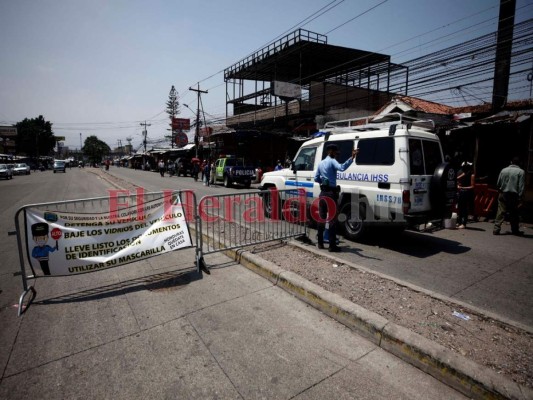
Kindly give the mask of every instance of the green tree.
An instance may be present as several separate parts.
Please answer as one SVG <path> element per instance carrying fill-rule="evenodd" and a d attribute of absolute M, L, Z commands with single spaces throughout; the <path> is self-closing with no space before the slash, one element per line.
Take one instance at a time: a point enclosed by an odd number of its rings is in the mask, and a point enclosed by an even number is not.
<path fill-rule="evenodd" d="M 31 157 L 46 156 L 51 155 L 56 144 L 56 140 L 52 131 L 52 123 L 48 121 L 47 122 L 41 114 L 38 118 L 26 119 L 16 124 L 17 129 L 16 148 L 17 154 L 23 154 Z"/>
<path fill-rule="evenodd" d="M 179 96 L 174 86 L 172 86 L 170 91 L 169 94 L 169 98 L 167 102 L 166 103 L 166 112 L 169 116 L 172 121 L 172 117 L 176 117 L 176 115 L 180 113 L 179 106 L 179 102 L 178 100 Z"/>
<path fill-rule="evenodd" d="M 166 104 L 166 112 L 169 116 L 170 120 L 171 132 L 171 136 L 165 138 L 170 139 L 171 143 L 171 147 L 174 147 L 174 140 L 176 133 L 172 128 L 172 122 L 176 115 L 180 113 L 179 106 L 179 100 L 178 102 L 179 95 L 173 84 L 169 93 L 169 98 Z"/>
<path fill-rule="evenodd" d="M 94 135 L 86 138 L 82 150 L 84 155 L 87 156 L 91 164 L 97 163 L 101 162 L 103 157 L 107 156 L 110 152 L 110 147 L 104 142 L 100 140 Z"/>

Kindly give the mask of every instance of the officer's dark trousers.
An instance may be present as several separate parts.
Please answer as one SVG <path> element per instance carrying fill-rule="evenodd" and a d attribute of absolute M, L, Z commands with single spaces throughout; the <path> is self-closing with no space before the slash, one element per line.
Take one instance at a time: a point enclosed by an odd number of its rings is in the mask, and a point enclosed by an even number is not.
<path fill-rule="evenodd" d="M 337 212 L 337 204 L 338 194 L 332 190 L 333 191 L 327 191 L 321 190 L 319 198 L 319 216 L 322 221 L 329 219 L 329 243 L 330 247 L 335 247 L 336 245 Z M 323 244 L 323 237 L 325 229 L 325 222 L 318 222 L 318 235 L 317 240 L 319 244 Z M 334 204 L 336 206 L 328 208 L 328 203 Z M 324 198 L 329 198 L 333 200 L 328 202 Z"/>

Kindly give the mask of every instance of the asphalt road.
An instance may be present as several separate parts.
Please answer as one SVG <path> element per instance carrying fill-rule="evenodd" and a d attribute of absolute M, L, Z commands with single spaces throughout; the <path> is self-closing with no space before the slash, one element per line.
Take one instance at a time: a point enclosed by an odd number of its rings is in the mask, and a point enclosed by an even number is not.
<path fill-rule="evenodd" d="M 40 172 L 0 183 L 0 221 L 4 236 L 0 248 L 0 399 L 44 398 L 48 399 L 93 398 L 125 399 L 176 398 L 196 399 L 217 398 L 252 399 L 256 398 L 303 399 L 343 398 L 452 399 L 464 397 L 428 375 L 393 356 L 285 292 L 280 288 L 220 254 L 210 256 L 211 275 L 202 277 L 187 272 L 194 263 L 194 252 L 188 249 L 81 276 L 43 278 L 31 281 L 37 288 L 37 297 L 21 318 L 16 316 L 16 302 L 22 290 L 15 237 L 6 234 L 14 228 L 14 214 L 21 205 L 68 199 L 104 196 L 112 186 L 87 170 L 72 169 L 63 174 Z M 135 174 L 136 182 L 149 190 L 178 187 L 178 179 L 161 178 L 156 174 L 124 170 L 122 174 Z M 191 183 L 182 178 L 188 189 L 197 189 Z"/>
<path fill-rule="evenodd" d="M 456 299 L 500 316 L 507 320 L 514 321 L 533 328 L 533 225 L 524 225 L 525 236 L 519 237 L 504 234 L 500 236 L 492 236 L 492 224 L 488 222 L 471 222 L 466 230 L 448 230 L 444 229 L 421 233 L 409 231 L 394 235 L 380 231 L 361 242 L 342 241 L 343 252 L 336 255 L 341 258 L 398 279 L 451 298 Z M 174 189 L 191 189 L 195 191 L 198 199 L 205 195 L 245 191 L 245 189 L 227 189 L 219 185 L 207 187 L 189 177 L 168 177 L 162 178 L 156 173 L 120 168 L 111 168 L 109 173 L 149 190 Z M 314 239 L 316 232 L 312 230 L 310 238 Z"/>

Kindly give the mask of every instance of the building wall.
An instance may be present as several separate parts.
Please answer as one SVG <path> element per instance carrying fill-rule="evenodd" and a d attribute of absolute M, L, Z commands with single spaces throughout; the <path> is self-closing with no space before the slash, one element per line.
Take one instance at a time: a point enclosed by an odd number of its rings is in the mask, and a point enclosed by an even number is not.
<path fill-rule="evenodd" d="M 370 115 L 374 113 L 390 101 L 393 96 L 388 93 L 341 85 L 324 82 L 314 82 L 310 85 L 309 94 L 309 111 L 319 114 L 327 114 L 331 115 L 333 119 L 340 119 L 353 118 Z"/>
<path fill-rule="evenodd" d="M 296 116 L 300 114 L 300 101 L 291 101 L 287 106 L 284 104 L 276 106 L 241 114 L 227 117 L 226 124 L 229 127 L 237 127 L 241 124 L 248 124 L 251 122 L 267 120 L 274 120 L 281 117 L 290 116 Z"/>

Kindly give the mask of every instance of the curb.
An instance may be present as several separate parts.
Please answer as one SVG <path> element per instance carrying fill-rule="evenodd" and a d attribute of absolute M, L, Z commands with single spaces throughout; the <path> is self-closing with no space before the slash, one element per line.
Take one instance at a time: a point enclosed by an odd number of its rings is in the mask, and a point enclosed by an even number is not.
<path fill-rule="evenodd" d="M 443 346 L 392 322 L 381 316 L 322 288 L 292 272 L 286 271 L 274 264 L 254 254 L 240 250 L 226 250 L 224 253 L 252 271 L 264 277 L 306 303 L 319 310 L 368 339 L 378 346 L 425 372 L 469 397 L 477 399 L 505 399 L 522 400 L 533 399 L 533 390 L 517 383 L 448 349 Z"/>

